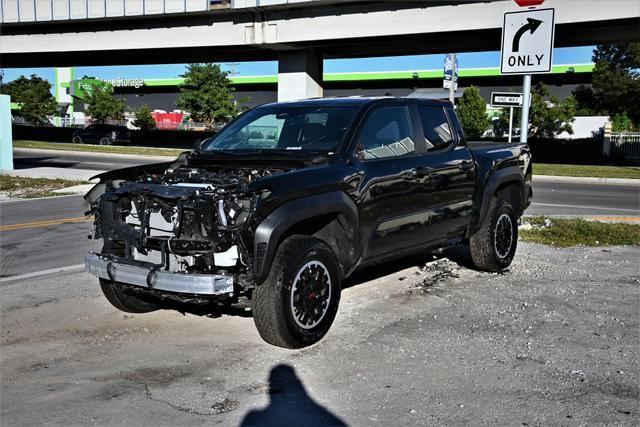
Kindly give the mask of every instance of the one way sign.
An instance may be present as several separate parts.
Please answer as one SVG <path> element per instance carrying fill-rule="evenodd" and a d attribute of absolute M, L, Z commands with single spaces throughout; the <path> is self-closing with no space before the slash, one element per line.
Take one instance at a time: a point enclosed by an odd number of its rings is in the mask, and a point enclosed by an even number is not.
<path fill-rule="evenodd" d="M 554 9 L 542 9 L 517 12 L 505 13 L 502 35 L 501 74 L 524 74 L 543 73 L 551 71 L 554 34 Z"/>

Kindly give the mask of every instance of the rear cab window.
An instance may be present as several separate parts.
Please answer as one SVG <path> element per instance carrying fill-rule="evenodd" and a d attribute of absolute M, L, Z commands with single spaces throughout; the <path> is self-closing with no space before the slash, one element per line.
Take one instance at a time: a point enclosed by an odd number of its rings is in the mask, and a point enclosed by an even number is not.
<path fill-rule="evenodd" d="M 459 145 L 466 145 L 466 140 L 463 129 L 459 120 L 456 114 L 452 108 L 448 108 L 446 109 L 449 119 L 453 126 L 455 132 L 458 138 Z"/>
<path fill-rule="evenodd" d="M 443 151 L 449 148 L 455 143 L 456 139 L 450 125 L 446 114 L 444 108 L 440 106 L 422 105 L 418 105 L 416 108 L 421 121 L 423 131 L 427 150 L 427 152 L 434 152 Z"/>

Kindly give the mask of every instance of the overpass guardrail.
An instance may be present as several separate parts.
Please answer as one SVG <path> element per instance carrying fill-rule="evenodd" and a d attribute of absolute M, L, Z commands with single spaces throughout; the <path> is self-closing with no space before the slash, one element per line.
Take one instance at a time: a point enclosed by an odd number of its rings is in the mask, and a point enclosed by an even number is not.
<path fill-rule="evenodd" d="M 101 18 L 177 13 L 198 12 L 209 10 L 212 2 L 208 0 L 0 0 L 0 23 L 13 23 Z"/>

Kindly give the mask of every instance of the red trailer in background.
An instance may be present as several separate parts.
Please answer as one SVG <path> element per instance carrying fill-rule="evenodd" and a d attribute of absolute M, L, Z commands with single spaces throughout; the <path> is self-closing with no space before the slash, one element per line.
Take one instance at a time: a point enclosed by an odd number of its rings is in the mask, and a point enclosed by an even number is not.
<path fill-rule="evenodd" d="M 156 122 L 156 128 L 164 130 L 176 130 L 183 121 L 186 115 L 185 113 L 173 112 L 157 112 L 155 111 L 151 113 L 154 118 Z"/>

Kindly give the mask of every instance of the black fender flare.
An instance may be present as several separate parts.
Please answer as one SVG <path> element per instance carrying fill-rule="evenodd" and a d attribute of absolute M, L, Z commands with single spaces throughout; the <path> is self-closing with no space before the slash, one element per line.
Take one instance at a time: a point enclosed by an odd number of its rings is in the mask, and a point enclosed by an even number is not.
<path fill-rule="evenodd" d="M 490 176 L 484 187 L 480 208 L 477 212 L 477 216 L 473 222 L 470 235 L 476 232 L 486 217 L 488 213 L 491 201 L 491 199 L 499 187 L 504 184 L 510 182 L 516 183 L 522 192 L 524 189 L 525 180 L 522 170 L 517 166 L 510 166 L 505 168 L 494 171 Z"/>
<path fill-rule="evenodd" d="M 345 215 L 352 226 L 356 237 L 352 243 L 357 246 L 359 231 L 359 218 L 356 204 L 347 194 L 341 191 L 330 192 L 307 196 L 289 201 L 280 206 L 270 213 L 256 228 L 254 236 L 254 267 L 256 282 L 261 283 L 267 276 L 281 238 L 290 228 L 301 221 L 333 213 Z"/>

